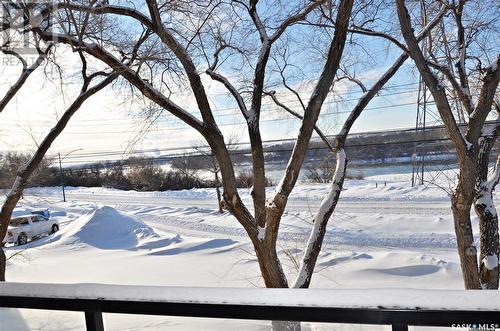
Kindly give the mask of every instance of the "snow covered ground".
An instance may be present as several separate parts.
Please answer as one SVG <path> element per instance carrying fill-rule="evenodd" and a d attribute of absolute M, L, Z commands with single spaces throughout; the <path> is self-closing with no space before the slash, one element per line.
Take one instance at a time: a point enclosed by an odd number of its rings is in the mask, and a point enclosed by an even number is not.
<path fill-rule="evenodd" d="M 23 247 L 7 247 L 6 252 L 9 257 L 7 279 L 16 282 L 65 283 L 95 283 L 145 285 L 223 287 L 259 287 L 263 284 L 252 248 L 241 227 L 228 213 L 218 214 L 214 189 L 200 189 L 170 192 L 136 192 L 97 188 L 67 188 L 67 203 L 61 202 L 60 190 L 56 188 L 28 189 L 20 208 L 34 208 L 49 207 L 62 228 L 57 234 L 34 241 Z M 347 181 L 338 206 L 331 220 L 311 287 L 344 289 L 381 288 L 458 289 L 463 287 L 455 243 L 446 185 L 411 188 L 406 175 L 383 175 Z M 292 280 L 310 227 L 310 221 L 328 185 L 302 184 L 294 190 L 282 223 L 278 248 L 286 272 Z M 157 317 L 143 317 L 106 314 L 105 321 L 108 330 L 263 330 L 268 329 L 270 323 L 254 321 L 234 321 Z M 0 331 L 23 330 L 84 330 L 83 313 L 0 310 Z M 250 203 L 249 190 L 241 190 L 243 201 Z M 306 324 L 306 329 L 323 330 L 326 326 Z M 473 215 L 475 234 L 477 240 L 477 218 Z"/>

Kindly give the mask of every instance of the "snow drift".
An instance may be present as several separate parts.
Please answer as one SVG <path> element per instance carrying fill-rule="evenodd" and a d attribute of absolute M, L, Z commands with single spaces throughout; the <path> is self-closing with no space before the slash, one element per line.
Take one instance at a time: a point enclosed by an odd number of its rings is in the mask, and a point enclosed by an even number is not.
<path fill-rule="evenodd" d="M 72 222 L 62 235 L 62 240 L 57 244 L 68 245 L 80 244 L 95 247 L 101 249 L 134 249 L 142 242 L 158 236 L 153 229 L 142 222 L 128 215 L 119 212 L 113 208 L 108 206 L 104 206 L 97 209 L 90 214 L 81 217 Z"/>

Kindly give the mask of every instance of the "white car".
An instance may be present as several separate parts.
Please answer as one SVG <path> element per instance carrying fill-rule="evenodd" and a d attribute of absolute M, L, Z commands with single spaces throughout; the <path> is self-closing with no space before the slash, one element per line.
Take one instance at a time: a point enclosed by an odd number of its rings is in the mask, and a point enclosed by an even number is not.
<path fill-rule="evenodd" d="M 31 215 L 20 216 L 12 218 L 8 227 L 7 234 L 2 243 L 12 243 L 20 245 L 24 245 L 31 239 L 47 234 L 51 234 L 57 232 L 59 229 L 59 222 L 38 214 L 29 214 Z"/>

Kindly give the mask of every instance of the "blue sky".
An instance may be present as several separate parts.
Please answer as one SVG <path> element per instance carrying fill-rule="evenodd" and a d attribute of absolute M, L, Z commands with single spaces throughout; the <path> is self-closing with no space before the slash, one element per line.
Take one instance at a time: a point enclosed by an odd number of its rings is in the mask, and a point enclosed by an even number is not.
<path fill-rule="evenodd" d="M 126 89 L 109 88 L 92 98 L 79 110 L 64 133 L 56 141 L 48 153 L 53 155 L 59 152 L 64 155 L 74 151 L 72 155 L 151 149 L 160 150 L 173 147 L 190 147 L 201 138 L 196 132 L 166 113 L 144 134 L 140 133 L 146 124 L 140 110 L 144 105 L 139 101 L 130 101 Z M 0 150 L 32 151 L 70 102 L 78 87 L 75 83 L 66 84 L 61 91 L 61 86 L 48 82 L 41 73 L 35 73 L 17 96 L 0 116 L 3 125 L 0 129 Z M 394 86 L 385 90 L 371 102 L 352 129 L 352 133 L 359 132 L 414 127 L 415 120 L 418 79 L 409 60 L 405 65 L 386 86 Z M 224 134 L 231 137 L 237 136 L 240 142 L 248 141 L 243 120 L 233 101 L 221 85 L 204 76 L 204 82 L 213 105 L 217 120 Z M 340 81 L 336 87 L 338 95 L 329 97 L 323 108 L 318 124 L 327 134 L 335 134 L 361 94 L 358 87 L 346 81 Z M 357 76 L 368 86 L 390 66 L 401 52 L 393 47 L 387 49 L 387 43 L 380 39 L 369 39 L 365 43 L 372 59 L 356 69 Z M 276 109 L 270 100 L 266 99 L 263 107 L 261 131 L 264 140 L 292 138 L 297 135 L 299 124 L 297 120 Z M 4 92 L 15 79 L 19 68 L 15 66 L 3 66 L 3 75 L 7 80 L 0 84 L 0 94 Z M 172 97 L 174 101 L 197 113 L 193 97 L 187 94 Z M 354 58 L 368 56 L 353 47 L 344 56 Z M 71 71 L 71 65 L 77 61 L 73 55 L 65 53 L 67 70 Z M 303 97 L 307 101 L 312 86 L 301 89 Z M 319 74 L 308 68 L 307 74 L 312 80 Z M 299 61 L 307 61 L 306 53 L 296 55 Z M 292 100 L 292 96 L 279 91 L 286 101 Z M 300 110 L 296 102 L 291 104 L 296 110 Z M 300 27 L 294 34 L 301 33 Z M 239 75 L 237 71 L 230 75 Z"/>
<path fill-rule="evenodd" d="M 88 101 L 77 113 L 64 133 L 58 138 L 49 152 L 53 154 L 59 152 L 63 154 L 79 149 L 79 153 L 88 153 L 137 149 L 161 149 L 183 146 L 188 147 L 201 138 L 196 132 L 166 113 L 137 143 L 130 144 L 139 135 L 144 123 L 139 110 L 141 105 L 121 100 L 127 98 L 123 93 L 108 89 Z M 31 151 L 49 130 L 70 100 L 70 96 L 63 97 L 58 91 L 59 87 L 52 84 L 39 85 L 43 77 L 32 77 L 22 91 L 0 116 L 3 123 L 0 133 L 0 150 Z M 387 85 L 396 87 L 385 90 L 369 104 L 352 129 L 353 133 L 358 132 L 413 127 L 415 121 L 417 80 L 407 68 L 403 68 Z M 243 119 L 234 106 L 233 100 L 227 96 L 221 86 L 211 82 L 207 87 L 212 92 L 211 99 L 216 101 L 215 114 L 223 113 L 216 118 L 226 136 L 238 136 L 241 143 L 247 141 Z M 318 125 L 327 133 L 332 134 L 336 133 L 361 93 L 356 86 L 344 86 L 340 97 L 329 98 L 323 108 Z M 296 137 L 299 121 L 275 108 L 270 100 L 266 100 L 262 117 L 262 130 L 264 140 Z M 381 72 L 386 68 L 380 67 L 375 70 Z"/>

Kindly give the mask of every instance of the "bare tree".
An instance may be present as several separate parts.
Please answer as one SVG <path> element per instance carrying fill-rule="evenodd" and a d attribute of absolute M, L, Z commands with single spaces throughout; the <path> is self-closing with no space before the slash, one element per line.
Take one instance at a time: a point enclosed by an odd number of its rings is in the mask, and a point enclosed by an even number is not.
<path fill-rule="evenodd" d="M 201 167 L 201 165 L 198 159 L 195 159 L 188 154 L 183 154 L 176 158 L 171 162 L 171 167 L 180 173 L 181 176 L 188 179 L 191 178 L 198 178 L 198 173 Z"/>
<path fill-rule="evenodd" d="M 0 237 L 4 238 L 6 234 L 12 213 L 20 198 L 26 186 L 31 175 L 42 161 L 45 155 L 52 143 L 62 132 L 74 114 L 90 96 L 94 95 L 112 82 L 117 77 L 116 73 L 111 74 L 97 73 L 88 76 L 84 68 L 83 74 L 84 76 L 84 82 L 80 94 L 66 110 L 56 124 L 38 147 L 31 159 L 25 164 L 19 168 L 15 181 L 6 197 L 0 211 Z M 0 248 L 0 281 L 5 281 L 5 255 L 2 248 Z M 98 83 L 91 86 L 91 81 L 102 74 L 107 77 Z"/>
<path fill-rule="evenodd" d="M 12 213 L 18 202 L 31 176 L 43 160 L 45 155 L 54 141 L 63 131 L 72 117 L 85 101 L 106 87 L 118 77 L 117 71 L 104 71 L 94 70 L 91 73 L 84 53 L 76 49 L 82 62 L 81 69 L 82 86 L 79 93 L 70 106 L 64 112 L 55 125 L 45 137 L 42 142 L 38 145 L 36 150 L 28 162 L 24 164 L 18 169 L 16 178 L 10 189 L 0 210 L 0 239 L 5 237 Z M 23 68 L 23 72 L 21 75 L 21 82 L 14 87 L 8 90 L 6 95 L 3 99 L 6 104 L 20 89 L 31 72 L 42 64 L 44 58 L 49 52 L 53 45 L 52 41 L 44 41 L 47 45 L 45 51 L 41 51 L 39 45 L 43 41 L 38 38 L 37 45 L 37 50 L 40 55 L 36 61 L 37 65 L 25 72 L 26 65 L 25 61 L 21 61 Z M 36 15 L 36 12 L 26 11 L 26 8 L 21 8 L 23 20 L 21 24 L 26 34 L 35 32 L 37 36 L 46 32 L 48 30 L 42 30 L 39 25 L 32 25 L 31 22 L 36 21 L 30 15 Z M 0 281 L 5 281 L 5 272 L 6 260 L 3 248 L 0 248 Z M 126 66 L 135 61 L 136 53 L 134 48 L 128 58 L 123 59 L 123 65 Z M 3 28 L 8 29 L 12 28 L 16 24 L 15 20 L 3 25 Z M 146 39 L 142 37 L 137 43 L 137 48 Z M 9 54 L 13 53 L 7 49 L 8 45 L 4 45 L 5 51 Z M 86 27 L 84 27 L 78 32 L 81 34 L 85 33 Z"/>
<path fill-rule="evenodd" d="M 246 230 L 253 244 L 265 284 L 269 287 L 287 287 L 288 283 L 275 250 L 280 218 L 286 205 L 287 198 L 296 182 L 315 123 L 333 80 L 340 61 L 346 38 L 352 4 L 352 0 L 340 1 L 337 11 L 335 35 L 330 45 L 328 58 L 305 112 L 301 132 L 299 136 L 286 174 L 273 198 L 266 201 L 264 159 L 261 135 L 259 128 L 266 65 L 272 45 L 288 28 L 304 18 L 323 2 L 311 2 L 282 21 L 271 34 L 262 22 L 257 9 L 257 1 L 251 1 L 247 4 L 238 2 L 251 18 L 260 37 L 261 45 L 255 68 L 254 83 L 250 106 L 248 110 L 239 93 L 231 87 L 227 80 L 223 80 L 237 100 L 247 125 L 252 147 L 254 184 L 252 195 L 254 202 L 254 215 L 252 215 L 241 200 L 237 190 L 234 170 L 226 144 L 216 122 L 193 57 L 172 30 L 167 29 L 161 17 L 167 9 L 158 5 L 155 0 L 149 0 L 147 4 L 149 17 L 132 8 L 109 6 L 92 7 L 73 4 L 67 2 L 54 5 L 53 10 L 64 8 L 72 10 L 97 14 L 111 14 L 131 17 L 153 32 L 164 47 L 168 49 L 179 62 L 195 98 L 202 119 L 199 119 L 175 103 L 151 84 L 142 79 L 138 72 L 127 68 L 111 53 L 103 48 L 67 34 L 41 33 L 42 38 L 72 45 L 99 59 L 116 70 L 145 96 L 202 134 L 211 148 L 220 166 L 223 189 L 223 207 L 229 210 Z"/>
<path fill-rule="evenodd" d="M 209 145 L 219 167 L 223 190 L 221 206 L 232 214 L 246 231 L 252 243 L 266 287 L 309 287 L 328 222 L 338 202 L 346 172 L 347 160 L 344 147 L 347 136 L 353 124 L 367 105 L 404 63 L 408 57 L 406 50 L 384 74 L 362 96 L 348 117 L 335 141 L 330 147 L 336 154 L 336 167 L 328 192 L 313 218 L 310 236 L 300 263 L 298 275 L 293 283 L 289 283 L 281 264 L 276 248 L 281 219 L 289 197 L 298 179 L 313 132 L 320 133 L 317 124 L 322 107 L 336 80 L 348 34 L 354 0 L 324 1 L 307 1 L 288 6 L 282 2 L 272 7 L 280 13 L 263 18 L 257 0 L 243 1 L 197 3 L 187 5 L 181 1 L 158 2 L 154 0 L 147 0 L 145 13 L 133 7 L 97 4 L 93 1 L 64 1 L 46 6 L 39 15 L 49 12 L 62 15 L 60 31 L 32 29 L 43 41 L 69 45 L 73 49 L 94 57 L 125 79 L 139 93 L 201 134 Z M 267 197 L 264 152 L 261 133 L 261 116 L 270 56 L 274 46 L 296 25 L 307 23 L 304 27 L 317 27 L 334 30 L 328 41 L 322 67 L 313 84 L 313 90 L 307 101 L 301 100 L 303 107 L 301 113 L 291 114 L 300 120 L 300 129 L 286 170 L 274 193 Z M 253 213 L 245 206 L 238 193 L 234 169 L 227 143 L 220 130 L 203 84 L 199 60 L 202 56 L 208 60 L 207 75 L 224 86 L 235 101 L 245 122 L 252 150 L 252 173 L 254 181 L 252 196 L 254 209 Z M 245 17 L 250 40 L 253 32 L 256 45 L 245 50 L 230 42 L 223 34 L 204 42 L 205 33 L 201 33 L 213 13 L 222 6 L 236 16 Z M 142 42 L 134 48 L 134 53 L 118 58 L 121 53 L 120 40 L 115 33 L 100 35 L 83 30 L 89 20 L 109 16 L 131 20 L 138 25 L 130 31 L 143 31 Z M 225 75 L 220 65 L 228 60 L 225 51 L 234 51 L 242 55 L 251 72 L 250 87 L 238 87 L 232 78 Z M 194 97 L 198 112 L 194 113 L 172 101 L 172 88 L 183 83 L 183 89 L 188 88 Z M 416 40 L 423 38 L 441 19 L 444 9 L 425 27 Z M 89 18 L 81 23 L 72 13 L 87 13 Z M 319 24 L 313 24 L 305 19 L 315 15 Z M 277 325 L 277 328 L 290 327 L 297 328 L 297 324 Z M 177 76 L 170 81 L 163 76 L 173 73 Z M 187 28 L 186 23 L 194 18 L 195 22 Z M 78 29 L 63 29 L 71 24 Z M 16 196 L 18 190 L 14 190 L 13 201 Z M 213 55 L 207 56 L 209 49 Z M 177 15 L 170 16 L 173 10 Z M 324 24 L 325 16 L 329 20 Z"/>
<path fill-rule="evenodd" d="M 492 204 L 488 199 L 490 195 L 482 193 L 491 191 L 498 180 L 485 181 L 484 168 L 481 176 L 478 165 L 489 144 L 482 140 L 487 133 L 485 122 L 492 109 L 495 95 L 500 79 L 500 55 L 497 48 L 494 63 L 486 68 L 481 68 L 481 63 L 487 53 L 484 49 L 473 50 L 474 40 L 485 26 L 471 25 L 464 25 L 465 5 L 467 1 L 461 0 L 447 4 L 452 12 L 452 22 L 448 22 L 453 33 L 456 52 L 456 75 L 453 74 L 449 64 L 435 63 L 433 56 L 425 56 L 414 34 L 411 20 L 404 0 L 397 0 L 397 10 L 402 33 L 409 53 L 432 95 L 442 120 L 455 147 L 459 163 L 459 179 L 451 199 L 458 249 L 466 289 L 498 288 L 498 220 Z M 452 112 L 451 98 L 446 88 L 447 85 L 451 86 L 469 117 L 465 132 L 461 132 L 458 125 L 458 120 Z M 481 260 L 478 265 L 477 249 L 474 243 L 470 213 L 474 200 L 480 217 L 481 247 Z M 478 88 L 479 94 L 476 98 L 471 92 L 470 77 L 466 64 L 469 59 L 476 62 L 480 69 L 475 73 L 481 76 L 481 82 Z M 483 5 L 489 6 L 486 1 Z"/>
<path fill-rule="evenodd" d="M 169 10 L 177 10 L 181 15 L 192 16 L 196 6 L 185 8 L 182 2 L 169 2 L 159 5 L 155 0 L 148 0 L 147 6 L 148 15 L 131 7 L 115 6 L 105 4 L 97 6 L 93 1 L 74 3 L 67 1 L 49 5 L 40 12 L 63 13 L 62 27 L 71 24 L 78 29 L 61 29 L 63 33 L 36 29 L 32 29 L 43 41 L 70 45 L 74 49 L 92 56 L 115 71 L 144 96 L 197 131 L 205 138 L 219 166 L 223 189 L 221 205 L 235 216 L 246 231 L 253 244 L 263 279 L 267 287 L 289 287 L 288 282 L 277 254 L 276 247 L 280 223 L 289 196 L 297 181 L 313 131 L 319 131 L 316 125 L 323 103 L 329 94 L 336 79 L 347 36 L 353 4 L 353 0 L 343 0 L 336 2 L 317 1 L 305 3 L 293 8 L 283 17 L 262 19 L 258 10 L 257 1 L 235 1 L 229 5 L 239 15 L 248 17 L 259 42 L 254 60 L 250 91 L 239 89 L 219 70 L 224 51 L 238 48 L 221 38 L 213 49 L 213 59 L 209 59 L 207 75 L 224 85 L 237 104 L 246 124 L 252 150 L 252 173 L 254 180 L 252 193 L 254 213 L 250 212 L 240 198 L 237 189 L 235 174 L 228 147 L 217 125 L 197 64 L 198 49 L 206 56 L 207 44 L 199 43 L 197 47 L 192 46 L 197 38 L 202 38 L 201 30 L 211 14 L 222 3 L 214 2 L 195 13 L 200 19 L 195 29 L 189 30 L 193 36 L 189 38 L 176 29 L 181 27 L 174 24 L 175 29 L 168 29 L 163 22 L 162 16 L 167 15 Z M 326 51 L 324 65 L 307 102 L 301 101 L 304 105 L 302 113 L 293 115 L 301 120 L 301 127 L 290 159 L 282 180 L 271 197 L 266 196 L 264 152 L 260 130 L 260 119 L 265 88 L 266 70 L 273 45 L 291 28 L 313 14 L 316 9 L 320 11 L 319 17 L 328 16 L 330 24 L 320 28 L 332 28 L 334 32 Z M 348 132 L 365 107 L 402 65 L 408 57 L 405 52 L 396 61 L 363 96 L 353 110 L 331 148 L 336 154 L 337 165 L 329 191 L 313 219 L 313 225 L 297 278 L 292 286 L 305 287 L 309 286 L 325 232 L 326 226 L 339 198 L 345 174 L 347 162 L 344 147 Z M 116 55 L 121 54 L 116 35 L 97 36 L 94 32 L 87 34 L 81 31 L 89 20 L 107 16 L 126 17 L 137 22 L 141 31 L 148 31 L 142 35 L 143 43 L 134 49 L 133 56 L 124 57 L 127 61 L 119 60 Z M 200 118 L 171 100 L 172 82 L 162 79 L 155 79 L 159 69 L 162 73 L 175 71 L 178 76 L 187 80 L 187 84 L 195 98 Z M 422 38 L 440 19 L 441 12 L 422 32 L 418 38 Z M 76 22 L 79 15 L 71 15 L 67 13 L 86 13 L 91 16 L 83 22 Z M 334 7 L 336 14 L 333 18 L 325 13 L 331 12 Z M 269 20 L 275 20 L 274 28 L 269 27 Z M 245 54 L 248 60 L 253 58 Z"/>
<path fill-rule="evenodd" d="M 112 48 L 106 45 L 90 44 L 85 38 L 79 39 L 69 34 L 42 33 L 41 38 L 71 45 L 93 56 L 113 68 L 143 95 L 197 131 L 204 137 L 219 165 L 223 189 L 221 205 L 235 217 L 246 231 L 253 245 L 266 287 L 290 287 L 277 254 L 276 247 L 281 218 L 286 207 L 288 198 L 297 181 L 313 131 L 317 129 L 316 125 L 323 103 L 331 91 L 340 63 L 348 31 L 353 1 L 345 0 L 335 3 L 319 1 L 309 2 L 298 8 L 294 8 L 284 17 L 262 19 L 258 10 L 257 1 L 235 1 L 229 6 L 237 16 L 248 16 L 252 29 L 244 28 L 257 33 L 259 44 L 253 48 L 255 56 L 250 56 L 248 51 L 233 44 L 222 34 L 217 34 L 210 46 L 202 42 L 196 47 L 192 46 L 196 39 L 202 39 L 205 34 L 199 33 L 221 2 L 212 3 L 197 14 L 201 23 L 184 34 L 174 29 L 167 29 L 162 20 L 168 9 L 180 11 L 181 15 L 193 15 L 193 8 L 171 8 L 175 2 L 166 3 L 163 7 L 153 0 L 147 2 L 148 16 L 133 8 L 107 5 L 98 7 L 64 2 L 54 5 L 51 10 L 67 9 L 72 11 L 132 18 L 140 25 L 152 31 L 156 42 L 177 61 L 196 102 L 201 119 L 172 101 L 170 88 L 164 88 L 165 81 L 143 80 L 139 71 L 127 68 L 114 57 Z M 334 7 L 336 14 L 327 28 L 335 29 L 325 56 L 325 63 L 318 78 L 313 85 L 313 90 L 308 101 L 304 103 L 303 114 L 293 115 L 301 120 L 301 127 L 287 167 L 283 177 L 272 196 L 266 197 L 264 152 L 260 130 L 260 119 L 265 88 L 266 70 L 272 47 L 290 28 L 309 17 L 316 10 L 320 10 L 322 17 Z M 196 50 L 200 50 L 209 62 L 206 74 L 224 86 L 235 101 L 246 123 L 252 150 L 252 173 L 254 180 L 252 194 L 254 209 L 253 215 L 241 200 L 238 193 L 233 165 L 227 145 L 219 129 L 198 69 Z M 299 274 L 292 286 L 299 287 L 309 286 L 325 232 L 326 226 L 338 200 L 345 175 L 347 161 L 344 149 L 345 140 L 352 125 L 366 106 L 409 57 L 404 52 L 396 61 L 362 97 L 346 121 L 332 149 L 336 152 L 337 165 L 330 189 L 314 218 L 310 238 L 303 257 Z M 235 51 L 247 60 L 253 59 L 251 89 L 239 88 L 221 72 L 221 64 L 227 61 L 224 51 Z M 438 23 L 443 14 L 444 10 L 422 31 L 418 38 L 423 38 L 427 32 Z M 275 19 L 274 29 L 269 27 L 269 21 Z M 209 48 L 213 50 L 213 59 L 207 55 Z M 312 23 L 307 26 L 321 26 Z"/>

